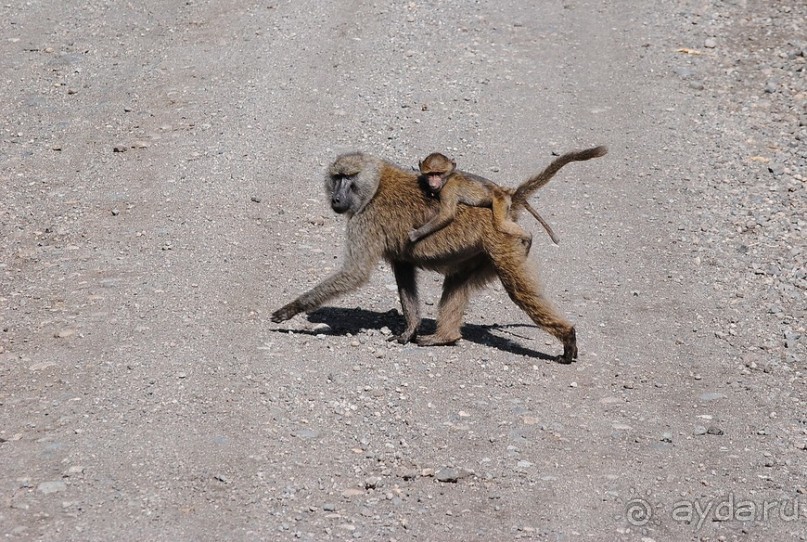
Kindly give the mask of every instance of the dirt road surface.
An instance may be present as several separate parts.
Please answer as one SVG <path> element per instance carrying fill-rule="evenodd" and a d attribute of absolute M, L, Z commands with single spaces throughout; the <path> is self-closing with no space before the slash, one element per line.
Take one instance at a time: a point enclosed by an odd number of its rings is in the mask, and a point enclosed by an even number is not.
<path fill-rule="evenodd" d="M 4 540 L 85 541 L 133 540 L 626 541 L 807 539 L 807 416 L 805 386 L 807 107 L 807 4 L 775 0 L 409 2 L 217 1 L 63 2 L 34 0 L 1 4 L 0 69 L 0 536 Z M 341 264 L 344 218 L 331 213 L 322 190 L 323 169 L 338 153 L 359 148 L 410 167 L 433 150 L 452 155 L 462 168 L 511 186 L 545 166 L 556 153 L 600 144 L 610 146 L 607 157 L 568 166 L 532 200 L 562 238 L 556 248 L 531 218 L 520 221 L 536 235 L 532 250 L 547 296 L 577 325 L 581 359 L 570 366 L 555 362 L 561 345 L 533 325 L 496 282 L 473 297 L 458 346 L 429 348 L 386 342 L 403 325 L 392 272 L 382 264 L 362 290 L 277 326 L 268 316 Z M 441 276 L 420 275 L 427 330 L 434 326 Z"/>

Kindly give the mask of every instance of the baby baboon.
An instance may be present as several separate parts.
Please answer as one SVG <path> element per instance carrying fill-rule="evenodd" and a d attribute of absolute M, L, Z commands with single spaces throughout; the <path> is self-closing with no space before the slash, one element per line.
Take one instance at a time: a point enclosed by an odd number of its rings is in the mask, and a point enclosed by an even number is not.
<path fill-rule="evenodd" d="M 457 171 L 461 176 L 472 183 L 477 183 L 481 190 L 490 190 L 491 203 L 484 203 L 475 206 L 491 207 L 494 215 L 494 222 L 499 230 L 516 236 L 526 241 L 530 244 L 531 236 L 509 218 L 512 190 L 502 187 L 483 177 L 463 171 Z M 433 153 L 420 164 L 422 178 L 426 178 L 428 190 L 432 193 L 439 191 L 446 182 L 445 178 L 454 171 L 455 163 L 440 153 Z M 525 209 L 540 223 L 555 244 L 559 244 L 559 239 L 547 221 L 525 200 L 520 205 Z M 409 238 L 414 242 L 420 237 L 416 231 L 412 231 Z M 437 175 L 424 174 L 424 165 L 427 172 L 431 171 Z M 502 206 L 506 208 L 503 219 L 501 210 Z M 469 205 L 475 205 L 466 201 L 460 201 Z M 430 159 L 434 160 L 432 164 L 428 163 Z M 435 217 L 431 220 L 436 221 L 439 217 Z M 426 229 L 426 224 L 419 229 Z M 505 225 L 510 223 L 514 228 Z M 499 210 L 497 219 L 497 206 Z M 448 220 L 453 220 L 452 215 Z M 440 195 L 441 201 L 444 196 Z"/>
<path fill-rule="evenodd" d="M 439 197 L 440 204 L 438 213 L 425 224 L 409 233 L 410 241 L 415 242 L 444 227 L 454 219 L 460 203 L 471 206 L 491 208 L 494 226 L 503 233 L 517 237 L 527 242 L 531 239 L 531 235 L 509 218 L 511 203 L 510 193 L 491 181 L 477 176 L 470 176 L 456 170 L 456 163 L 441 153 L 432 153 L 419 163 L 421 177 L 431 195 Z"/>
<path fill-rule="evenodd" d="M 390 262 L 397 281 L 402 310 L 406 323 L 405 329 L 396 338 L 403 344 L 415 338 L 420 322 L 419 304 L 416 283 L 417 267 L 438 271 L 446 275 L 438 311 L 437 330 L 433 335 L 419 337 L 418 345 L 452 344 L 461 338 L 460 326 L 471 292 L 498 276 L 511 299 L 538 325 L 559 339 L 564 345 L 563 361 L 570 362 L 577 357 L 576 329 L 558 313 L 542 295 L 520 239 L 500 232 L 481 208 L 461 205 L 453 222 L 417 243 L 409 242 L 408 232 L 426 222 L 437 211 L 438 203 L 427 196 L 418 184 L 416 175 L 381 159 L 360 153 L 350 153 L 338 157 L 327 170 L 325 185 L 334 212 L 347 214 L 345 254 L 341 269 L 272 314 L 272 322 L 282 322 L 301 312 L 315 309 L 328 300 L 353 290 L 365 283 L 381 258 Z M 561 155 L 542 172 L 526 181 L 511 193 L 511 212 L 515 215 L 526 203 L 526 198 L 549 181 L 559 169 L 570 162 L 586 160 L 605 155 L 604 146 Z"/>

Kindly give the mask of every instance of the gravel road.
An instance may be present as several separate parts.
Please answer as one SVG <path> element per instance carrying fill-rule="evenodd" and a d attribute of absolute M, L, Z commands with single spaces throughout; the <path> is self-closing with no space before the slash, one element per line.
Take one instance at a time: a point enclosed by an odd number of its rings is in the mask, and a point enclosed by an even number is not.
<path fill-rule="evenodd" d="M 313 0 L 138 2 L 28 0 L 1 4 L 0 169 L 0 538 L 43 541 L 178 540 L 554 541 L 807 540 L 807 3 L 780 0 L 562 1 L 318 2 Z M 512 187 L 566 150 L 607 144 L 607 157 L 566 166 L 532 201 L 562 239 L 555 247 L 531 217 L 520 222 L 536 236 L 531 252 L 548 297 L 577 325 L 581 359 L 570 366 L 554 361 L 561 347 L 514 305 L 497 282 L 472 299 L 458 346 L 426 348 L 386 342 L 403 324 L 392 271 L 383 264 L 361 290 L 277 326 L 268 315 L 341 265 L 344 218 L 331 212 L 322 192 L 323 169 L 339 152 L 360 149 L 410 167 L 432 150 L 450 154 L 462 168 Z M 433 328 L 442 277 L 423 272 L 424 329 Z"/>

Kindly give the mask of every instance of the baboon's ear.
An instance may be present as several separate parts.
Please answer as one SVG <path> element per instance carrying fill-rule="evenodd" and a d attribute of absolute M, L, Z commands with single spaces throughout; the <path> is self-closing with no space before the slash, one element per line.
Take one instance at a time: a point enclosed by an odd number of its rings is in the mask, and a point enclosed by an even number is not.
<path fill-rule="evenodd" d="M 418 164 L 418 168 L 421 169 L 422 169 L 422 161 L 419 161 Z"/>

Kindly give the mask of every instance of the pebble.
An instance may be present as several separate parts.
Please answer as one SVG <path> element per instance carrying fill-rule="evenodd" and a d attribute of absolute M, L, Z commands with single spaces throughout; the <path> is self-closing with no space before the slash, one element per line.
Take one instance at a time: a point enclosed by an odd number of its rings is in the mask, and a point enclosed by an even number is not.
<path fill-rule="evenodd" d="M 441 482 L 448 483 L 456 483 L 459 479 L 460 474 L 458 470 L 453 468 L 443 468 L 436 472 L 436 479 Z"/>
<path fill-rule="evenodd" d="M 317 323 L 312 326 L 311 330 L 315 333 L 320 334 L 328 334 L 332 332 L 332 327 L 325 323 Z"/>
<path fill-rule="evenodd" d="M 404 468 L 399 471 L 398 474 L 399 477 L 405 480 L 411 480 L 415 479 L 420 476 L 420 472 L 416 469 L 412 468 Z"/>
<path fill-rule="evenodd" d="M 716 39 L 712 38 L 707 38 L 704 42 L 704 47 L 709 49 L 713 49 L 717 47 L 717 43 Z"/>
<path fill-rule="evenodd" d="M 704 435 L 707 433 L 707 428 L 703 426 L 695 426 L 694 431 L 693 429 L 693 434 L 697 436 Z"/>
<path fill-rule="evenodd" d="M 343 491 L 342 494 L 343 496 L 348 498 L 353 497 L 364 495 L 365 495 L 365 491 L 360 489 L 352 488 Z"/>
<path fill-rule="evenodd" d="M 75 465 L 70 467 L 64 472 L 63 476 L 67 477 L 71 477 L 79 475 L 84 473 L 84 467 L 79 465 Z"/>
<path fill-rule="evenodd" d="M 694 71 L 690 68 L 686 67 L 673 67 L 673 73 L 685 80 L 690 79 L 694 76 Z"/>
<path fill-rule="evenodd" d="M 707 392 L 700 395 L 699 398 L 702 401 L 713 401 L 718 400 L 725 397 L 725 395 L 721 393 L 715 392 Z"/>
<path fill-rule="evenodd" d="M 673 441 L 673 434 L 670 432 L 664 432 L 661 437 L 661 441 L 663 442 L 672 443 Z"/>
<path fill-rule="evenodd" d="M 380 477 L 369 477 L 364 481 L 364 485 L 366 489 L 374 489 L 378 488 L 381 484 L 382 480 Z"/>
<path fill-rule="evenodd" d="M 724 434 L 723 430 L 714 426 L 710 426 L 707 430 L 706 433 L 710 435 L 722 435 Z"/>
<path fill-rule="evenodd" d="M 303 439 L 312 439 L 316 438 L 320 435 L 319 431 L 309 428 L 301 428 L 303 429 L 298 429 L 292 432 L 291 435 Z"/>
<path fill-rule="evenodd" d="M 36 490 L 44 494 L 50 494 L 65 491 L 67 487 L 66 483 L 62 481 L 51 481 L 39 483 Z"/>
<path fill-rule="evenodd" d="M 791 349 L 795 348 L 796 344 L 801 335 L 791 330 L 785 330 L 784 335 L 785 342 L 784 344 L 786 348 Z"/>
<path fill-rule="evenodd" d="M 466 469 L 461 469 L 450 467 L 445 467 L 436 472 L 435 478 L 440 482 L 447 483 L 457 483 L 461 479 L 465 478 L 472 475 L 474 472 Z"/>

